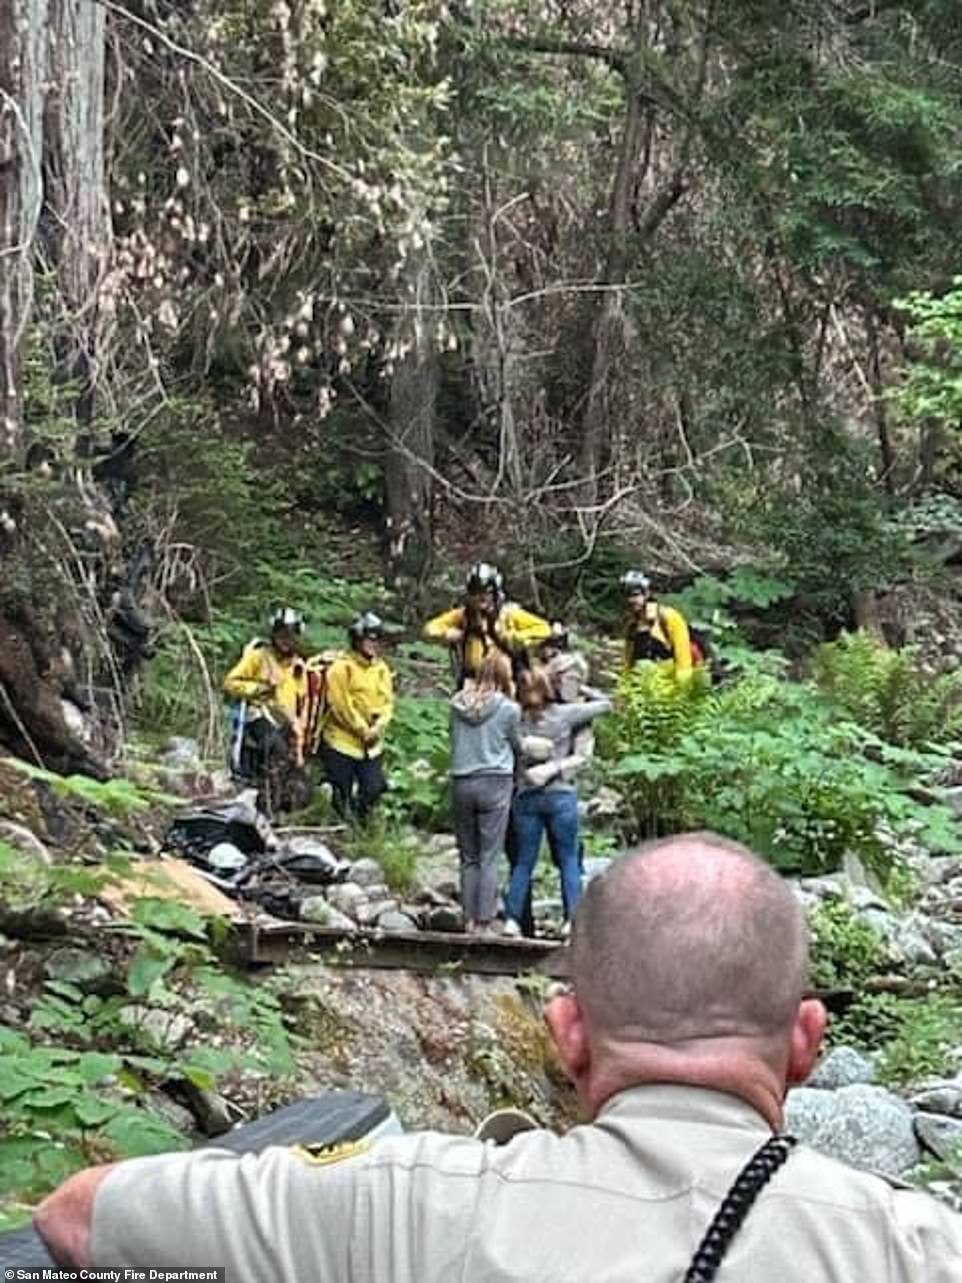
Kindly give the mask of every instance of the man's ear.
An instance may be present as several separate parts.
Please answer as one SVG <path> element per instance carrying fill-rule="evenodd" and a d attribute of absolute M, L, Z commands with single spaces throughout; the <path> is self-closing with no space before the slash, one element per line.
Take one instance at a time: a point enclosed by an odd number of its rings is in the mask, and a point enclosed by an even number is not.
<path fill-rule="evenodd" d="M 576 1086 L 587 1074 L 590 1064 L 590 1059 L 587 1035 L 582 1011 L 575 995 L 567 992 L 554 998 L 546 1006 L 544 1014 L 563 1068 L 566 1074 Z"/>
<path fill-rule="evenodd" d="M 818 1059 L 827 1027 L 828 1015 L 822 1002 L 816 999 L 806 999 L 800 1004 L 793 1030 L 786 1077 L 789 1085 L 802 1084 L 811 1073 Z"/>

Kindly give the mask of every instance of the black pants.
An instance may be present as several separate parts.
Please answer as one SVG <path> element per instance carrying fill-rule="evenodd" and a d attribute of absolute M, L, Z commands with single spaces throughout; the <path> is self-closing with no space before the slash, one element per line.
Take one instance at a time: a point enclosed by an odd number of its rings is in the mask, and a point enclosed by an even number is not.
<path fill-rule="evenodd" d="M 293 736 L 289 726 L 278 726 L 262 716 L 249 722 L 243 728 L 239 759 L 233 771 L 234 777 L 241 782 L 257 787 L 258 808 L 269 817 L 306 806 L 310 801 L 312 787 L 305 768 L 297 764 Z"/>
<path fill-rule="evenodd" d="M 345 819 L 356 818 L 363 821 L 368 818 L 372 809 L 387 787 L 380 756 L 371 758 L 356 759 L 337 750 L 325 743 L 322 747 L 322 760 L 326 778 L 332 784 L 334 808 L 338 815 Z"/>

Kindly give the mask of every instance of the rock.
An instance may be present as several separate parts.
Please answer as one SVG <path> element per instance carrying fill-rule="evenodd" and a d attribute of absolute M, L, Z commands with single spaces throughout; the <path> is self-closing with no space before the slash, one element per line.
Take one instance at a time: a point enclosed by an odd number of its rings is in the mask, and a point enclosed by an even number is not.
<path fill-rule="evenodd" d="M 366 927 L 372 927 L 378 924 L 381 915 L 399 911 L 399 905 L 396 900 L 382 899 L 375 901 L 366 901 L 359 905 L 355 914 L 357 920 L 360 925 Z"/>
<path fill-rule="evenodd" d="M 930 880 L 936 884 L 943 884 L 951 881 L 956 878 L 962 878 L 962 856 L 944 856 L 931 859 L 930 865 L 931 875 Z"/>
<path fill-rule="evenodd" d="M 0 824 L 0 841 L 16 851 L 25 858 L 17 861 L 4 871 L 4 895 L 2 908 L 18 913 L 25 912 L 35 907 L 41 900 L 49 885 L 47 869 L 53 862 L 46 847 L 32 831 L 24 826 L 4 819 Z"/>
<path fill-rule="evenodd" d="M 368 888 L 382 885 L 384 881 L 384 872 L 379 863 L 371 858 L 363 858 L 352 863 L 348 875 L 351 881 L 362 887 Z"/>
<path fill-rule="evenodd" d="M 155 1043 L 168 1050 L 174 1050 L 181 1046 L 193 1029 L 192 1021 L 179 1013 L 150 1008 L 137 1004 L 129 1004 L 118 1010 L 117 1017 L 120 1023 L 128 1027 L 138 1029 L 144 1033 Z"/>
<path fill-rule="evenodd" d="M 427 838 L 424 845 L 427 851 L 432 855 L 442 855 L 449 854 L 457 857 L 457 843 L 456 838 L 453 834 L 445 833 L 434 833 Z"/>
<path fill-rule="evenodd" d="M 914 1131 L 912 1110 L 899 1098 L 882 1087 L 864 1084 L 855 1084 L 830 1091 L 801 1087 L 790 1092 L 787 1101 L 787 1130 L 825 1154 L 863 1169 L 876 1171 L 885 1175 L 898 1176 L 920 1160 L 920 1150 Z"/>
<path fill-rule="evenodd" d="M 391 932 L 409 932 L 418 930 L 416 922 L 406 913 L 393 909 L 381 913 L 377 919 L 377 928 Z"/>
<path fill-rule="evenodd" d="M 613 818 L 619 816 L 624 809 L 621 796 L 616 790 L 603 785 L 587 802 L 587 811 L 590 816 L 600 818 Z"/>
<path fill-rule="evenodd" d="M 921 915 L 913 913 L 901 918 L 887 911 L 872 907 L 858 911 L 858 918 L 873 928 L 883 937 L 891 962 L 898 965 L 936 965 L 937 958 L 923 931 L 924 919 Z"/>
<path fill-rule="evenodd" d="M 583 874 L 585 885 L 591 881 L 594 877 L 598 876 L 602 873 L 611 865 L 612 861 L 610 857 L 602 857 L 589 857 L 584 860 Z"/>
<path fill-rule="evenodd" d="M 842 871 L 845 877 L 853 888 L 860 888 L 881 896 L 882 888 L 878 878 L 867 868 L 859 857 L 853 851 L 845 851 L 842 858 Z"/>
<path fill-rule="evenodd" d="M 962 818 L 962 785 L 952 787 L 940 790 L 939 795 L 940 801 L 951 809 L 957 817 Z"/>
<path fill-rule="evenodd" d="M 860 1083 L 866 1084 L 874 1082 L 876 1071 L 874 1063 L 854 1048 L 841 1046 L 831 1050 L 804 1085 L 808 1088 L 826 1090 L 834 1090 Z"/>
<path fill-rule="evenodd" d="M 808 894 L 819 901 L 842 898 L 843 890 L 840 880 L 831 874 L 821 877 L 802 878 L 797 885 L 802 892 Z"/>
<path fill-rule="evenodd" d="M 875 909 L 885 912 L 889 911 L 888 903 L 879 891 L 866 885 L 854 884 L 847 889 L 847 898 L 852 907 L 856 912 L 864 910 Z"/>
<path fill-rule="evenodd" d="M 945 962 L 950 956 L 962 950 L 962 925 L 948 922 L 933 918 L 926 918 L 922 929 L 928 941 L 939 958 Z"/>
<path fill-rule="evenodd" d="M 326 897 L 328 904 L 341 913 L 354 917 L 357 907 L 366 901 L 365 890 L 354 882 L 350 881 L 333 885 L 327 889 Z"/>
<path fill-rule="evenodd" d="M 202 764 L 200 749 L 197 741 L 186 737 L 170 737 L 160 754 L 160 760 L 167 766 L 177 769 L 199 769 Z"/>
<path fill-rule="evenodd" d="M 300 904 L 300 916 L 302 920 L 330 927 L 352 931 L 356 929 L 356 924 L 353 919 L 333 906 L 325 897 L 317 895 L 305 898 Z"/>
<path fill-rule="evenodd" d="M 367 899 L 373 902 L 393 899 L 394 897 L 385 883 L 382 881 L 378 883 L 367 886 L 363 889 Z"/>
<path fill-rule="evenodd" d="M 917 1109 L 956 1118 L 962 1118 L 962 1077 L 954 1079 L 931 1083 L 910 1098 L 910 1103 Z"/>
<path fill-rule="evenodd" d="M 946 1117 L 939 1114 L 920 1112 L 915 1115 L 914 1122 L 916 1135 L 922 1145 L 939 1159 L 951 1166 L 957 1174 L 962 1175 L 962 1120 Z"/>
<path fill-rule="evenodd" d="M 368 899 L 360 904 L 354 914 L 361 926 L 377 926 L 377 921 L 381 914 L 401 911 L 397 899 Z"/>
<path fill-rule="evenodd" d="M 179 1131 L 188 1134 L 194 1132 L 196 1125 L 195 1117 L 191 1110 L 175 1101 L 164 1092 L 159 1090 L 147 1092 L 145 1102 L 149 1109 Z"/>
<path fill-rule="evenodd" d="M 0 820 L 0 840 L 25 855 L 30 857 L 40 863 L 51 865 L 52 859 L 46 847 L 32 831 L 23 825 L 6 820 Z"/>
<path fill-rule="evenodd" d="M 44 963 L 44 973 L 50 980 L 72 984 L 85 991 L 94 992 L 104 987 L 103 982 L 109 978 L 112 970 L 110 962 L 101 955 L 76 947 L 64 946 L 51 953 Z"/>
<path fill-rule="evenodd" d="M 76 704 L 67 699 L 61 699 L 61 709 L 64 721 L 71 734 L 81 743 L 89 748 L 93 742 L 93 728 L 90 721 Z"/>
<path fill-rule="evenodd" d="M 198 1127 L 207 1136 L 218 1136 L 228 1131 L 232 1127 L 235 1117 L 227 1100 L 217 1093 L 197 1086 L 185 1079 L 183 1089 Z"/>
<path fill-rule="evenodd" d="M 462 910 L 454 906 L 442 905 L 427 910 L 424 919 L 425 929 L 432 931 L 458 933 L 462 932 L 464 928 L 464 922 Z"/>

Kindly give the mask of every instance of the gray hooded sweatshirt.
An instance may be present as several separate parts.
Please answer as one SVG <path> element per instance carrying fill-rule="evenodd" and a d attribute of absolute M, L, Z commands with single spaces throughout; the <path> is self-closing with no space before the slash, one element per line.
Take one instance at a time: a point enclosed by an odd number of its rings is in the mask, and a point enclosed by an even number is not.
<path fill-rule="evenodd" d="M 520 709 L 518 704 L 500 692 L 493 692 L 479 699 L 469 688 L 457 693 L 450 702 L 451 776 L 458 777 L 477 775 L 512 775 L 514 770 L 514 755 L 513 744 L 520 722 Z"/>

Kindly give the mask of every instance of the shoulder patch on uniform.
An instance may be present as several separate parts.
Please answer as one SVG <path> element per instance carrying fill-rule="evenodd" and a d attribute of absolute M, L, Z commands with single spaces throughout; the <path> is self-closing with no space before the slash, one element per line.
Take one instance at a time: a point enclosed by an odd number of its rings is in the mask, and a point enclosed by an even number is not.
<path fill-rule="evenodd" d="M 298 1144 L 291 1147 L 291 1151 L 295 1156 L 312 1165 L 321 1166 L 335 1164 L 358 1156 L 369 1151 L 372 1147 L 372 1141 L 365 1139 L 331 1144 Z"/>

